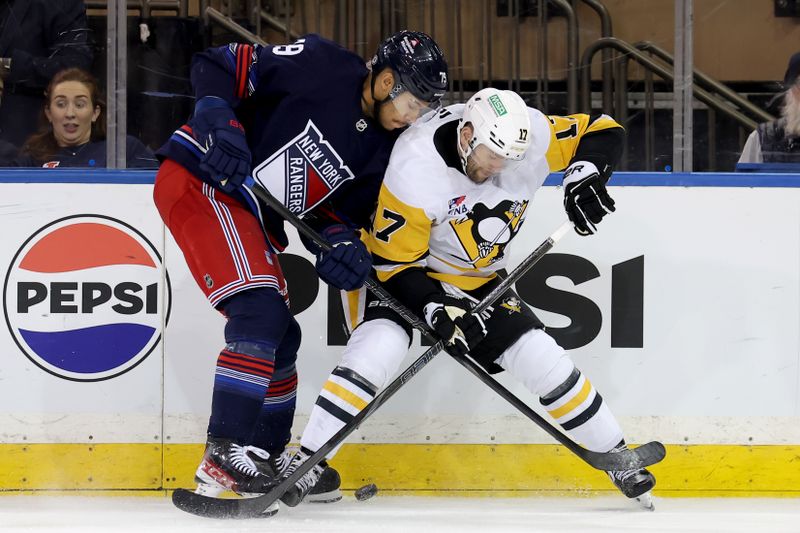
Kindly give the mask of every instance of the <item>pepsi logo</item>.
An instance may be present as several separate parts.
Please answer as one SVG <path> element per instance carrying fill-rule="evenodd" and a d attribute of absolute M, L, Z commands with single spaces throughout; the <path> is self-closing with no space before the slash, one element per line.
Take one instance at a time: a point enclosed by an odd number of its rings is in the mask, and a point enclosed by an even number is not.
<path fill-rule="evenodd" d="M 100 215 L 75 215 L 55 221 L 43 227 L 28 238 L 15 255 L 6 275 L 3 293 L 5 319 L 14 340 L 31 362 L 51 374 L 71 381 L 100 381 L 119 376 L 141 363 L 157 346 L 170 309 L 170 286 L 160 255 L 147 238 L 133 227 L 119 220 Z"/>

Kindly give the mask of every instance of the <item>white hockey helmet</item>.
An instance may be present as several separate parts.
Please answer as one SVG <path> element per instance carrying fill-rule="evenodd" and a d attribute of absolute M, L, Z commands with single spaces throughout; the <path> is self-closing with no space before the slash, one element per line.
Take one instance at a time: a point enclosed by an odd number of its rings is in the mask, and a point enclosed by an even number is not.
<path fill-rule="evenodd" d="M 480 145 L 486 146 L 493 153 L 509 160 L 518 161 L 523 159 L 531 143 L 531 125 L 527 106 L 521 97 L 513 91 L 485 88 L 474 94 L 466 103 L 463 115 L 458 127 L 459 139 L 463 128 L 469 122 L 472 126 L 473 133 L 467 147 L 462 151 L 464 160 Z"/>

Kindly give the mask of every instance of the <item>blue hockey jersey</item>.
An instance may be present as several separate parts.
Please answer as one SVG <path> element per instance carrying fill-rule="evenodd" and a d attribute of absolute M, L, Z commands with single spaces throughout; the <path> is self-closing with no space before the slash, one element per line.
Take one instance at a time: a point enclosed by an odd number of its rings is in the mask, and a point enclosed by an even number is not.
<path fill-rule="evenodd" d="M 253 177 L 294 213 L 314 219 L 346 222 L 355 227 L 366 227 L 369 222 L 392 147 L 399 133 L 384 131 L 378 123 L 363 114 L 361 106 L 363 83 L 369 72 L 363 59 L 335 43 L 311 33 L 291 44 L 270 46 L 235 44 L 210 49 L 195 56 L 191 76 L 196 98 L 215 96 L 227 101 L 244 127 L 253 158 Z M 176 131 L 158 153 L 160 157 L 174 160 L 205 182 L 217 186 L 198 164 L 205 149 L 203 141 L 194 137 L 190 121 Z M 258 202 L 253 194 L 244 189 L 232 193 L 260 217 L 274 244 L 281 248 L 286 245 L 286 237 L 276 216 Z"/>

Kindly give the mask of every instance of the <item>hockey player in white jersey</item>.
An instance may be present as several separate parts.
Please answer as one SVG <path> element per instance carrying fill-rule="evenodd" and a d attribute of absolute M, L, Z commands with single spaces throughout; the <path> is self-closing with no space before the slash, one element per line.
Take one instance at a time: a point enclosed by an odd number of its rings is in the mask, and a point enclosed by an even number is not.
<path fill-rule="evenodd" d="M 607 115 L 547 116 L 527 106 L 517 93 L 489 88 L 479 91 L 467 103 L 445 107 L 432 120 L 413 126 L 400 137 L 393 150 L 380 193 L 374 226 L 366 240 L 373 257 L 376 278 L 400 301 L 424 320 L 446 341 L 446 351 L 467 354 L 491 373 L 507 371 L 539 398 L 545 409 L 573 439 L 596 453 L 626 449 L 621 427 L 593 385 L 575 366 L 566 352 L 545 331 L 542 323 L 512 289 L 503 295 L 484 317 L 471 313 L 471 307 L 499 283 L 498 272 L 506 266 L 510 245 L 522 224 L 534 195 L 550 172 L 564 170 L 564 209 L 580 235 L 592 235 L 604 217 L 616 209 L 605 185 L 621 153 L 624 129 Z M 301 440 L 301 452 L 295 456 L 295 465 L 306 459 L 367 405 L 396 372 L 410 345 L 411 327 L 364 289 L 343 294 L 345 314 L 351 334 L 342 358 L 321 391 Z M 613 483 L 629 498 L 637 498 L 650 507 L 649 492 L 656 480 L 647 469 L 608 472 Z M 296 486 L 293 497 L 299 501 L 314 484 L 320 468 L 314 468 Z"/>

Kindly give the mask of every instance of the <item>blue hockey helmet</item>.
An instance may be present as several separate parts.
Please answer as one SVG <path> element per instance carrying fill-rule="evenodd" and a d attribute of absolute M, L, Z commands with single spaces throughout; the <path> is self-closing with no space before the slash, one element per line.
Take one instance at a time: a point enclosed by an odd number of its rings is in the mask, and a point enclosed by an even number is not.
<path fill-rule="evenodd" d="M 379 73 L 385 68 L 391 68 L 397 77 L 394 94 L 406 90 L 421 100 L 430 103 L 438 103 L 447 90 L 448 82 L 448 67 L 441 50 L 435 41 L 428 35 L 422 32 L 403 30 L 394 34 L 382 42 L 371 62 L 373 73 Z"/>

